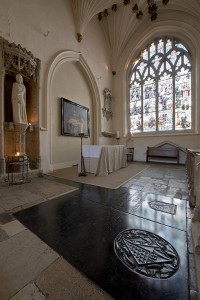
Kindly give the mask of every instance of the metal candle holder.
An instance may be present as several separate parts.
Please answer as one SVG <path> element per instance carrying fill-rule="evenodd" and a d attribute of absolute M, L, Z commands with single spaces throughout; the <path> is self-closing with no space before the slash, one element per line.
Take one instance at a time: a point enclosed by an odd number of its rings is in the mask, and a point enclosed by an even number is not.
<path fill-rule="evenodd" d="M 85 166 L 82 152 L 82 138 L 84 137 L 84 133 L 79 133 L 79 135 L 81 138 L 81 172 L 77 175 L 80 176 L 86 176 L 87 175 L 85 170 Z"/>

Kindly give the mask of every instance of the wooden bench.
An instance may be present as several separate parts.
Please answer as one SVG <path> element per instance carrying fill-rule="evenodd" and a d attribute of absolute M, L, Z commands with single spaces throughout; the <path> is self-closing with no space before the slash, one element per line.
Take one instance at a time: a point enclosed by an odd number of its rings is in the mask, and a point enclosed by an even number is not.
<path fill-rule="evenodd" d="M 161 162 L 162 159 L 162 162 L 177 162 L 175 163 L 179 164 L 179 148 L 175 147 L 173 148 L 151 147 L 147 147 L 146 158 L 146 162 L 150 162 L 150 159 L 154 159 L 153 161 Z"/>

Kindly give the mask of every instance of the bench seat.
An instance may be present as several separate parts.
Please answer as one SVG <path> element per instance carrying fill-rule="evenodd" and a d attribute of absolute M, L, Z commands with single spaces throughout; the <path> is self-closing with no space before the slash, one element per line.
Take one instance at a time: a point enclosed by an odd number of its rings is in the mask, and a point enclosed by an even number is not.
<path fill-rule="evenodd" d="M 178 164 L 179 164 L 179 148 L 177 147 L 171 148 L 153 147 L 147 147 L 146 158 L 146 162 L 150 162 L 151 159 L 156 159 L 156 161 L 161 160 L 162 160 L 162 162 L 166 160 L 166 162 L 172 161 Z"/>

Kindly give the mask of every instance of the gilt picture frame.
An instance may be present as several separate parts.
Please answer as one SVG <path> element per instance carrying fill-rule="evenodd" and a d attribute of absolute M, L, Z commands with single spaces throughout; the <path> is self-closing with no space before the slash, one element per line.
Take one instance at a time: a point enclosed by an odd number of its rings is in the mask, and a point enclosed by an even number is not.
<path fill-rule="evenodd" d="M 71 136 L 78 137 L 83 133 L 84 137 L 89 137 L 90 135 L 89 120 L 89 108 L 86 107 L 76 103 L 70 100 L 61 97 L 61 135 Z"/>

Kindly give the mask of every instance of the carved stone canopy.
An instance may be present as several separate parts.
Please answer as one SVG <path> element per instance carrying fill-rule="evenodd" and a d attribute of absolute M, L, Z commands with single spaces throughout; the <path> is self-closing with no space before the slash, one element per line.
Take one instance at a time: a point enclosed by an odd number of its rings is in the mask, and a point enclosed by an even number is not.
<path fill-rule="evenodd" d="M 104 106 L 102 110 L 104 118 L 105 116 L 108 122 L 109 119 L 112 119 L 112 114 L 113 116 L 112 109 L 112 105 L 111 107 L 112 102 L 112 98 L 111 91 L 107 88 L 105 88 L 103 92 L 104 96 Z"/>
<path fill-rule="evenodd" d="M 14 43 L 10 43 L 6 40 L 2 38 L 0 38 L 0 39 L 2 46 L 3 55 L 4 63 L 4 67 L 7 72 L 13 73 L 19 73 L 26 77 L 35 81 L 38 81 L 38 74 L 39 60 L 35 58 L 31 52 L 26 50 L 26 49 L 21 47 L 21 45 L 17 45 Z"/>
<path fill-rule="evenodd" d="M 30 169 L 39 169 L 40 167 L 39 129 L 39 83 L 40 67 L 41 63 L 39 59 L 34 57 L 32 53 L 18 44 L 12 43 L 0 36 L 0 74 L 1 78 L 0 91 L 0 118 L 1 122 L 0 133 L 0 148 L 1 152 L 0 169 L 0 178 L 6 174 L 6 157 L 17 153 L 24 154 L 26 153 L 29 157 L 29 165 Z M 12 87 L 15 80 L 15 75 L 20 74 L 23 78 L 27 93 L 26 94 L 26 108 L 28 120 L 35 129 L 31 132 L 26 130 L 27 125 L 13 123 L 12 92 Z"/>

